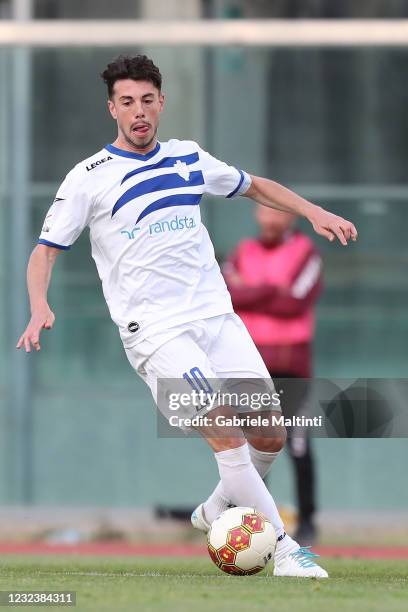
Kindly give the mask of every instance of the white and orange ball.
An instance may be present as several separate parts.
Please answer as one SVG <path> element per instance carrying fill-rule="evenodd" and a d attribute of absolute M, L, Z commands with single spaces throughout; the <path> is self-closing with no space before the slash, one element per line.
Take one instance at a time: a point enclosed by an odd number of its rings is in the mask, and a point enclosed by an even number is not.
<path fill-rule="evenodd" d="M 274 556 L 276 541 L 275 530 L 267 517 L 253 508 L 247 507 L 235 507 L 225 511 L 213 522 L 207 536 L 209 554 L 214 563 L 223 571 L 230 574 L 243 575 L 255 574 L 261 571 Z"/>

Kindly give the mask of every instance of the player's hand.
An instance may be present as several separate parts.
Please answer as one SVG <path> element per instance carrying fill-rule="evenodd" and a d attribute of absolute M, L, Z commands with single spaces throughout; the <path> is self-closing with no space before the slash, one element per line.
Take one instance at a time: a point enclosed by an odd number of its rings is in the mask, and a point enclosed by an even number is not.
<path fill-rule="evenodd" d="M 33 313 L 25 331 L 20 338 L 16 346 L 17 350 L 24 346 L 26 352 L 31 352 L 31 346 L 38 352 L 41 348 L 39 339 L 42 329 L 51 329 L 55 321 L 55 316 L 49 307 L 47 307 L 40 311 Z"/>
<path fill-rule="evenodd" d="M 315 231 L 320 235 L 326 237 L 329 241 L 333 241 L 337 237 L 341 244 L 345 246 L 348 244 L 348 240 L 356 240 L 358 236 L 357 230 L 353 224 L 345 219 L 327 211 L 320 207 L 316 207 L 318 208 L 308 217 Z"/>

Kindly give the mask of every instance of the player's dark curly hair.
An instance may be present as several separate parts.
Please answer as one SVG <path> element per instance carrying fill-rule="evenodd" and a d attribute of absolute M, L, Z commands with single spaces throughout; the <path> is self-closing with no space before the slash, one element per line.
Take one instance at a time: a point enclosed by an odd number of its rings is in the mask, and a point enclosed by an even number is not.
<path fill-rule="evenodd" d="M 124 79 L 132 79 L 136 81 L 146 81 L 151 82 L 160 92 L 162 84 L 162 76 L 158 68 L 151 59 L 144 55 L 129 56 L 121 55 L 107 65 L 106 69 L 100 74 L 107 86 L 109 98 L 112 98 L 114 84 L 117 80 Z"/>

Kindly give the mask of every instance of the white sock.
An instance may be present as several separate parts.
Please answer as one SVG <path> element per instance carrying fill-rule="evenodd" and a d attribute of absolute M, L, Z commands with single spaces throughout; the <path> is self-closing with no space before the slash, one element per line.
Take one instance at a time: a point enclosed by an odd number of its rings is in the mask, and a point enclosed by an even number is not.
<path fill-rule="evenodd" d="M 231 503 L 224 491 L 221 480 L 207 500 L 203 503 L 204 514 L 205 518 L 210 524 L 223 512 L 228 509 Z M 269 453 L 268 452 L 260 451 L 248 443 L 249 452 L 252 463 L 262 479 L 266 476 L 270 469 L 273 462 L 281 452 L 281 451 Z"/>
<path fill-rule="evenodd" d="M 222 513 L 227 510 L 231 503 L 229 499 L 227 498 L 223 488 L 222 482 L 220 481 L 214 490 L 203 504 L 203 508 L 204 514 L 206 521 L 210 524 Z"/>
<path fill-rule="evenodd" d="M 284 537 L 280 538 L 280 539 L 277 543 L 274 558 L 275 562 L 279 562 L 289 554 L 300 548 L 299 547 L 299 544 L 288 535 L 289 534 L 284 533 Z"/>
<path fill-rule="evenodd" d="M 215 453 L 224 493 L 231 502 L 238 506 L 245 506 L 254 507 L 267 516 L 275 528 L 276 536 L 279 537 L 284 534 L 284 526 L 275 503 L 264 483 L 251 461 L 248 445 L 246 442 L 243 446 Z"/>

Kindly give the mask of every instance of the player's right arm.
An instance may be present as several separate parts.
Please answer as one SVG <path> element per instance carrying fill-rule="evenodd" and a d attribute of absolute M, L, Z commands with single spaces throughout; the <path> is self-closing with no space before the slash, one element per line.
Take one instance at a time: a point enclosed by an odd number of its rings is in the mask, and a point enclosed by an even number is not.
<path fill-rule="evenodd" d="M 60 250 L 39 243 L 34 249 L 30 257 L 27 269 L 27 285 L 29 296 L 31 311 L 31 318 L 25 330 L 18 341 L 16 348 L 24 347 L 27 352 L 31 352 L 31 347 L 38 351 L 40 350 L 40 334 L 43 329 L 51 329 L 55 320 L 55 316 L 50 307 L 47 300 L 47 294 L 52 272 L 53 266 Z"/>
<path fill-rule="evenodd" d="M 31 309 L 31 318 L 26 329 L 17 343 L 17 348 L 25 347 L 26 352 L 30 352 L 32 346 L 35 350 L 40 351 L 40 334 L 43 329 L 51 329 L 55 320 L 54 314 L 48 305 L 47 294 L 52 272 L 53 266 L 59 252 L 69 250 L 84 228 L 88 224 L 92 210 L 92 199 L 84 181 L 84 170 L 83 166 L 76 166 L 67 176 L 58 191 L 55 199 L 47 213 L 38 244 L 33 251 L 30 257 L 27 270 L 27 284 Z"/>

